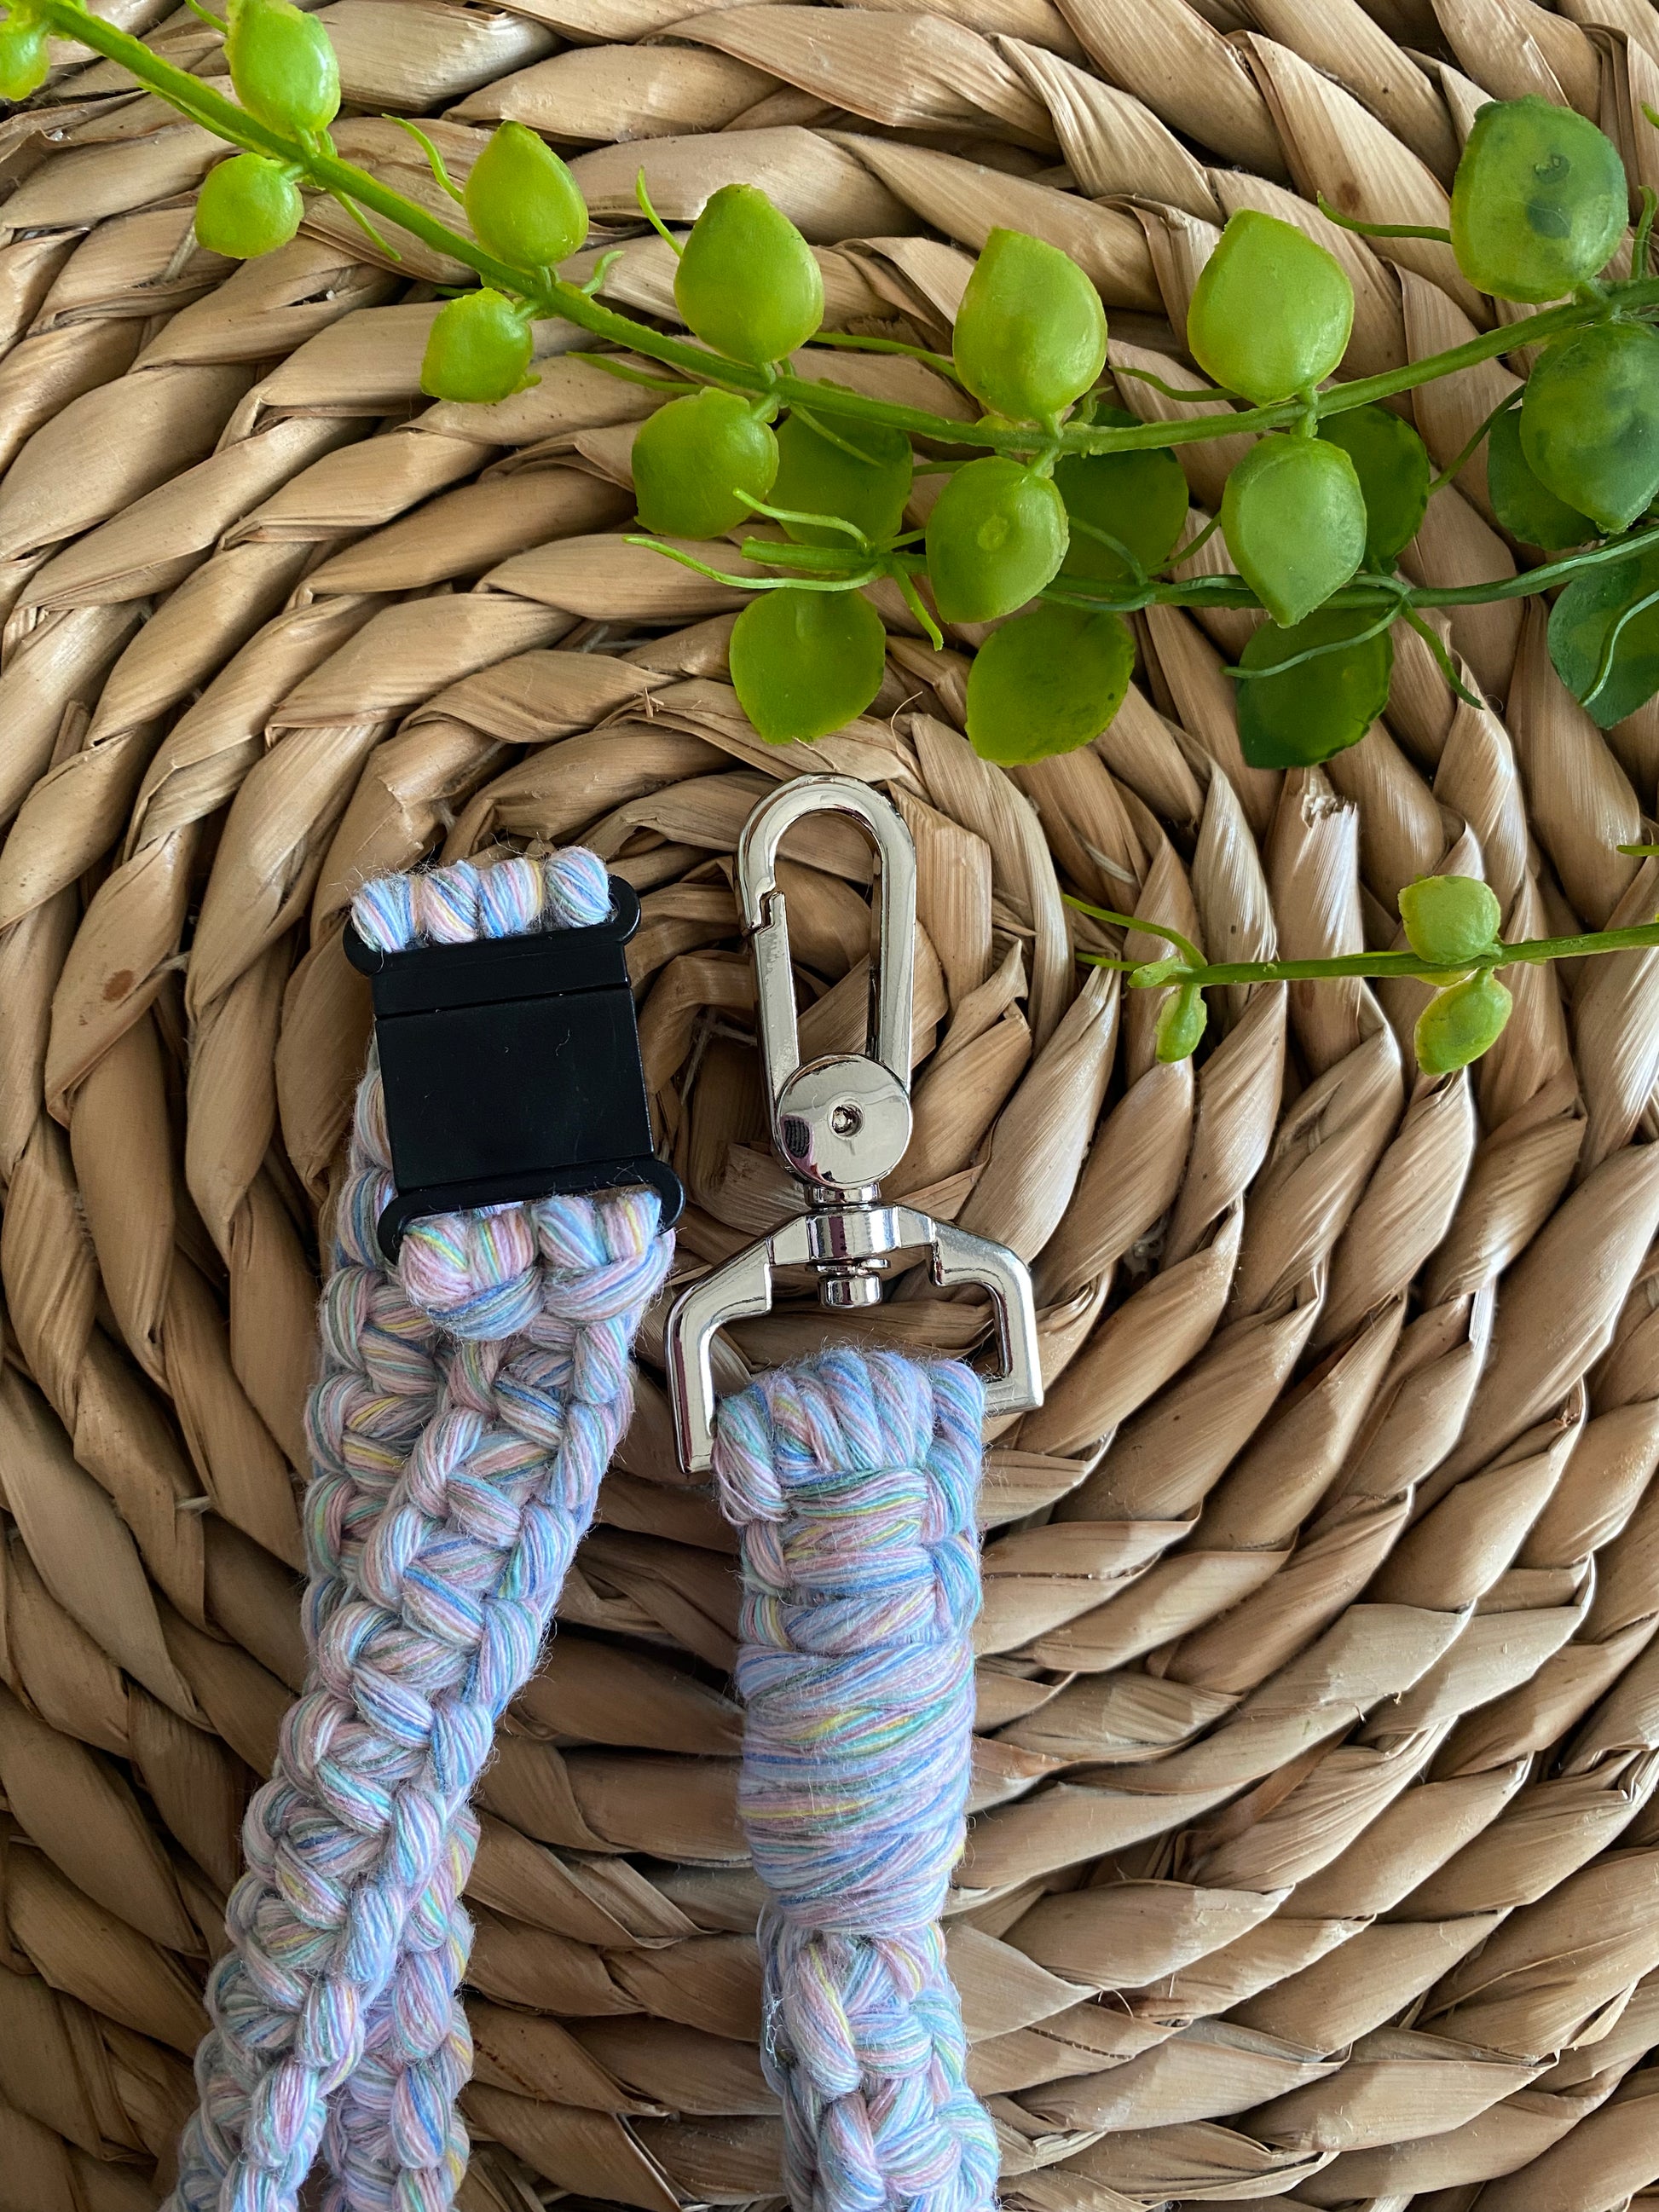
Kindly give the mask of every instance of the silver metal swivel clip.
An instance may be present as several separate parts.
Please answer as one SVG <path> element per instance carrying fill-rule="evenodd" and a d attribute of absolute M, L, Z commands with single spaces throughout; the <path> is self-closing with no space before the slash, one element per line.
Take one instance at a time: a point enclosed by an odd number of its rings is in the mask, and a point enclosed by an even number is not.
<path fill-rule="evenodd" d="M 1000 1349 L 1000 1371 L 987 1382 L 987 1412 L 1010 1414 L 1042 1401 L 1031 1281 L 1025 1265 L 1013 1252 L 904 1206 L 883 1204 L 878 1186 L 902 1158 L 912 1132 L 909 1082 L 915 924 L 915 857 L 909 833 L 898 812 L 873 789 L 849 776 L 800 777 L 763 802 L 747 821 L 736 852 L 736 889 L 756 960 L 760 1038 L 774 1148 L 801 1186 L 808 1210 L 689 1288 L 672 1309 L 666 1328 L 667 1364 L 681 1461 L 690 1473 L 711 1468 L 714 1397 L 711 1354 L 714 1334 L 727 1322 L 770 1310 L 775 1268 L 807 1267 L 817 1274 L 820 1303 L 833 1309 L 878 1304 L 893 1254 L 925 1249 L 936 1285 L 979 1284 L 990 1292 Z M 777 886 L 777 854 L 786 831 L 806 817 L 823 811 L 851 817 L 872 841 L 879 866 L 879 946 L 871 963 L 871 1007 L 865 1053 L 801 1062 L 784 892 Z"/>

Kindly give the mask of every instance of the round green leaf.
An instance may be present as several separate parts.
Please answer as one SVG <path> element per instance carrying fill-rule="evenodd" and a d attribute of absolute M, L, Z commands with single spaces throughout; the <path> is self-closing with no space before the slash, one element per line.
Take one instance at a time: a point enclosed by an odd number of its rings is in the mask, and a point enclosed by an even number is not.
<path fill-rule="evenodd" d="M 1365 551 L 1367 517 L 1357 472 L 1344 450 L 1321 439 L 1271 434 L 1250 448 L 1229 474 L 1221 504 L 1221 531 L 1238 570 L 1277 623 L 1288 626 L 1300 621 L 1355 575 Z"/>
<path fill-rule="evenodd" d="M 1560 678 L 1600 726 L 1607 728 L 1635 711 L 1659 690 L 1659 599 L 1643 605 L 1659 592 L 1659 547 L 1652 547 L 1626 560 L 1586 571 L 1571 580 L 1559 597 L 1548 622 L 1548 643 L 1552 659 Z"/>
<path fill-rule="evenodd" d="M 736 182 L 716 190 L 700 213 L 677 264 L 674 287 L 677 303 L 690 329 L 707 344 L 732 359 L 758 365 L 787 357 L 814 335 L 823 318 L 823 288 L 819 266 L 803 235 L 758 186 Z"/>
<path fill-rule="evenodd" d="M 1627 528 L 1659 493 L 1659 334 L 1643 323 L 1612 322 L 1595 325 L 1546 346 L 1524 389 L 1520 412 L 1521 444 L 1532 471 L 1562 500 L 1586 514 L 1606 533 Z"/>
<path fill-rule="evenodd" d="M 536 380 L 529 372 L 533 352 L 532 331 L 515 302 L 489 287 L 451 298 L 440 310 L 428 333 L 420 377 L 422 391 L 432 398 L 483 404 L 497 402 Z"/>
<path fill-rule="evenodd" d="M 1425 1074 L 1444 1074 L 1466 1066 L 1486 1053 L 1497 1042 L 1509 1019 L 1512 1006 L 1511 993 L 1492 971 L 1485 970 L 1437 993 L 1419 1015 L 1414 1032 L 1414 1048 L 1419 1067 Z"/>
<path fill-rule="evenodd" d="M 1321 422 L 1319 437 L 1346 452 L 1358 479 L 1367 515 L 1365 562 L 1370 568 L 1391 569 L 1399 553 L 1416 533 L 1426 507 L 1432 471 L 1426 447 L 1411 422 L 1383 406 L 1369 405 L 1330 415 Z"/>
<path fill-rule="evenodd" d="M 30 97 L 44 82 L 50 70 L 46 25 L 14 14 L 0 25 L 0 100 L 20 103 Z"/>
<path fill-rule="evenodd" d="M 1586 118 L 1537 96 L 1487 104 L 1479 110 L 1456 171 L 1450 203 L 1453 248 L 1462 270 L 1479 289 L 1512 301 L 1539 304 L 1560 297 L 1601 269 L 1613 250 L 1628 219 L 1628 189 L 1622 161 L 1613 144 Z"/>
<path fill-rule="evenodd" d="M 931 513 L 927 526 L 926 548 L 935 604 L 941 619 L 952 623 L 983 623 L 1012 612 L 1040 592 L 1055 576 L 1067 551 L 1068 529 L 1063 501 L 1053 482 L 1014 459 L 999 455 L 972 461 L 951 474 Z"/>
<path fill-rule="evenodd" d="M 1231 215 L 1219 242 L 1199 276 L 1188 307 L 1186 336 L 1194 359 L 1218 385 L 1260 404 L 1271 403 L 1319 384 L 1340 365 L 1351 333 L 1355 299 L 1348 276 L 1332 254 L 1295 226 L 1251 208 Z"/>
<path fill-rule="evenodd" d="M 251 258 L 272 251 L 293 239 L 305 210 L 299 189 L 276 161 L 252 153 L 242 153 L 211 169 L 200 189 L 194 219 L 197 239 L 208 250 L 233 258 Z"/>
<path fill-rule="evenodd" d="M 779 463 L 769 503 L 778 508 L 837 517 L 856 525 L 874 544 L 886 543 L 900 532 L 913 477 L 913 458 L 908 439 L 902 432 L 878 424 L 828 419 L 834 437 L 823 434 L 797 413 L 781 422 L 776 432 Z M 844 533 L 823 526 L 784 523 L 786 534 L 799 542 L 852 549 L 854 542 Z"/>
<path fill-rule="evenodd" d="M 1354 641 L 1376 619 L 1370 611 L 1322 609 L 1290 629 L 1266 623 L 1252 635 L 1240 659 L 1244 671 L 1269 672 L 1316 647 L 1331 648 L 1280 673 L 1249 673 L 1237 682 L 1239 735 L 1244 757 L 1255 768 L 1279 769 L 1317 763 L 1358 742 L 1387 705 L 1393 661 L 1392 639 L 1386 630 L 1362 641 Z"/>
<path fill-rule="evenodd" d="M 769 743 L 781 744 L 823 737 L 843 726 L 867 708 L 880 688 L 884 668 L 885 635 L 881 617 L 857 591 L 826 592 L 790 586 L 757 594 L 736 620 L 729 647 L 730 674 L 740 703 L 757 732 Z"/>
<path fill-rule="evenodd" d="M 275 130 L 307 135 L 326 131 L 339 109 L 341 92 L 337 58 L 325 22 L 286 0 L 228 0 L 228 28 L 223 52 L 239 101 L 252 115 Z"/>
<path fill-rule="evenodd" d="M 1062 250 L 1018 231 L 993 228 L 969 277 L 956 316 L 953 335 L 954 361 L 962 380 L 988 410 L 1013 420 L 1046 422 L 1060 414 L 1097 381 L 1105 361 L 1107 319 L 1095 283 Z"/>
<path fill-rule="evenodd" d="M 744 400 L 735 393 L 708 388 L 668 403 L 642 422 L 633 445 L 631 464 L 641 522 L 649 530 L 696 539 L 712 538 L 752 518 L 749 500 L 765 501 L 779 470 L 779 453 L 771 428 L 757 420 Z"/>
<path fill-rule="evenodd" d="M 465 185 L 465 205 L 476 237 L 489 253 L 520 268 L 540 269 L 559 263 L 582 246 L 588 227 L 587 212 L 580 191 L 568 167 L 536 132 L 512 119 L 500 124 L 475 162 Z"/>
<path fill-rule="evenodd" d="M 1422 877 L 1401 889 L 1397 903 L 1409 945 L 1420 957 L 1444 969 L 1461 969 L 1472 965 L 1497 939 L 1503 916 L 1498 897 L 1483 880 L 1458 875 Z"/>
<path fill-rule="evenodd" d="M 1121 587 L 1134 580 L 1121 556 L 1093 532 L 1103 532 L 1126 548 L 1148 574 L 1162 568 L 1178 542 L 1188 514 L 1189 495 L 1186 477 L 1173 453 L 1165 448 L 1069 456 L 1058 462 L 1053 475 L 1070 518 L 1071 538 L 1064 566 L 1066 576 Z M 1129 427 L 1138 420 L 1124 410 L 1097 407 L 1092 419 L 1097 425 Z"/>
<path fill-rule="evenodd" d="M 1191 1057 L 1201 1041 L 1207 1021 L 1207 1011 L 1201 988 L 1190 981 L 1172 991 L 1159 1014 L 1155 1029 L 1155 1055 L 1159 1063 L 1174 1064 Z"/>
<path fill-rule="evenodd" d="M 1532 469 L 1522 449 L 1519 407 L 1511 407 L 1493 422 L 1487 441 L 1487 483 L 1493 510 L 1500 525 L 1518 540 L 1547 550 L 1559 550 L 1583 544 L 1598 535 L 1595 525 L 1547 487 Z"/>
<path fill-rule="evenodd" d="M 1109 725 L 1126 695 L 1135 652 L 1129 629 L 1119 617 L 1046 603 L 998 628 L 986 641 L 973 662 L 967 687 L 967 730 L 975 749 L 982 757 L 1006 765 L 1037 760 L 1084 745 Z"/>

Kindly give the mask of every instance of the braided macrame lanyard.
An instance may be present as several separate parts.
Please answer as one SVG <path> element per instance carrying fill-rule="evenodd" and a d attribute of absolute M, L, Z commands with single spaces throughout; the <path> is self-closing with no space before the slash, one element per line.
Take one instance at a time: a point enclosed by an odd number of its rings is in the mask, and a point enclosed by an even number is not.
<path fill-rule="evenodd" d="M 739 1803 L 753 1861 L 771 1895 L 760 1929 L 764 1979 L 763 2065 L 783 2104 L 786 2182 L 795 2212 L 984 2212 L 994 2203 L 999 2158 L 992 2123 L 964 2081 L 965 2041 L 959 2001 L 947 1970 L 939 1917 L 963 1839 L 975 1698 L 970 1629 L 981 1601 L 976 1522 L 983 1386 L 959 1363 L 920 1364 L 893 1352 L 845 1350 L 765 1375 L 718 1410 L 714 1464 L 722 1510 L 741 1531 L 744 1593 L 738 1682 L 747 1709 Z"/>
<path fill-rule="evenodd" d="M 331 1275 L 321 1301 L 323 1369 L 307 1416 L 316 1472 L 307 1498 L 307 1685 L 283 1723 L 275 1775 L 253 1798 L 243 1830 L 247 1866 L 228 1908 L 233 1947 L 210 1979 L 210 2030 L 197 2057 L 200 2104 L 184 2136 L 174 2212 L 290 2212 L 320 2148 L 328 2156 L 330 2212 L 445 2212 L 467 2156 L 454 2099 L 471 2070 L 471 2043 L 458 1994 L 471 1934 L 460 1899 L 478 1833 L 467 1804 L 506 1705 L 533 1670 L 564 1577 L 630 1411 L 629 1348 L 672 1256 L 654 1191 L 550 1199 L 420 1220 L 407 1231 L 395 1269 L 383 1259 L 374 1231 L 393 1188 L 380 1075 L 373 1062 L 360 1089 Z M 365 941 L 383 951 L 597 924 L 611 904 L 604 863 L 577 848 L 550 859 L 445 869 L 367 885 L 353 918 Z"/>

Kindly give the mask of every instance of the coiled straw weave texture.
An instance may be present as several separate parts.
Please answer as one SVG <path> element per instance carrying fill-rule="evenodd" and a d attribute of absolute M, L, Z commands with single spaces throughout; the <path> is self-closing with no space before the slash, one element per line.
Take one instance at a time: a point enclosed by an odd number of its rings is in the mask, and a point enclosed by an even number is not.
<path fill-rule="evenodd" d="M 657 396 L 594 371 L 560 325 L 538 331 L 542 382 L 495 409 L 425 404 L 416 389 L 434 289 L 458 277 L 413 240 L 383 261 L 336 210 L 271 259 L 233 270 L 193 246 L 191 196 L 216 149 L 116 72 L 63 54 L 33 109 L 0 122 L 0 2205 L 5 2212 L 150 2212 L 172 2186 L 239 1826 L 300 1683 L 300 1480 L 320 1255 L 337 1214 L 368 1012 L 338 948 L 365 880 L 431 858 L 490 860 L 576 842 L 641 892 L 633 951 L 649 1087 L 690 1201 L 682 1273 L 770 1227 L 790 1201 L 771 1162 L 730 855 L 755 800 L 809 769 L 860 775 L 903 809 L 917 838 L 915 1139 L 890 1188 L 1033 1262 L 1049 1380 L 1046 1407 L 991 1439 L 969 1847 L 945 1923 L 1013 2212 L 1275 2198 L 1426 2212 L 1608 2212 L 1659 2185 L 1659 955 L 1510 978 L 1516 1011 L 1473 1079 L 1420 1079 L 1410 1050 L 1416 987 L 1232 992 L 1197 1070 L 1158 1066 L 1148 998 L 1077 966 L 1063 889 L 1170 924 L 1214 952 L 1333 954 L 1392 940 L 1404 882 L 1437 869 L 1492 884 L 1512 936 L 1659 909 L 1659 863 L 1620 854 L 1651 828 L 1659 715 L 1602 734 L 1553 677 L 1538 611 L 1460 609 L 1449 629 L 1482 707 L 1462 705 L 1402 633 L 1388 722 L 1323 770 L 1267 775 L 1242 763 L 1224 661 L 1239 619 L 1150 611 L 1123 713 L 1093 746 L 1011 775 L 962 737 L 971 632 L 936 659 L 895 603 L 888 683 L 868 718 L 809 748 L 756 741 L 725 679 L 731 595 L 623 543 L 632 428 Z M 1232 210 L 1261 206 L 1305 225 L 1352 273 L 1359 304 L 1346 373 L 1367 373 L 1456 342 L 1500 313 L 1430 240 L 1374 244 L 1333 229 L 1315 195 L 1365 218 L 1434 225 L 1474 109 L 1534 91 L 1593 113 L 1658 185 L 1659 17 L 1650 0 L 954 0 L 933 12 L 747 5 L 679 18 L 653 0 L 335 0 L 343 143 L 416 194 L 430 185 L 388 111 L 422 117 L 454 173 L 514 114 L 572 155 L 597 225 L 576 267 L 617 242 L 607 295 L 670 318 L 669 256 L 631 194 L 643 163 L 654 204 L 684 228 L 715 185 L 752 179 L 785 204 L 821 252 L 832 322 L 936 347 L 998 222 L 1066 245 L 1095 277 L 1116 359 L 1197 383 L 1181 334 L 1195 272 Z M 758 1891 L 734 1780 L 740 1602 L 734 1538 L 675 1467 L 660 1386 L 659 1310 L 641 1336 L 635 1421 L 565 1583 L 546 1668 L 514 1700 L 477 1800 L 467 2210 L 776 2203 L 783 2131 L 762 2064 Z M 830 829 L 784 866 L 810 1050 L 860 1034 L 868 949 L 862 846 Z M 1510 574 L 1478 459 L 1434 501 L 1407 560 L 1448 581 Z M 909 1279 L 856 1343 L 956 1355 L 985 1316 Z M 1416 395 L 1414 419 L 1443 467 L 1528 362 L 1496 363 Z M 731 1334 L 722 1387 L 823 1349 L 826 1318 L 792 1298 Z M 838 353 L 827 373 L 948 410 L 922 364 Z M 210 77 L 213 34 L 185 13 L 122 11 Z M 1196 532 L 1231 453 L 1185 448 Z"/>

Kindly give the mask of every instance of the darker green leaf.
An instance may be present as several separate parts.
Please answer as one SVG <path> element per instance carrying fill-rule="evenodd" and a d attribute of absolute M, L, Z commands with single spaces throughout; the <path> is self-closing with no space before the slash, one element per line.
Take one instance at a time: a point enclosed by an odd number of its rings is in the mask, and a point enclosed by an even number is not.
<path fill-rule="evenodd" d="M 1431 471 L 1426 447 L 1414 428 L 1401 416 L 1381 405 L 1369 405 L 1328 416 L 1321 422 L 1319 436 L 1346 452 L 1358 474 L 1367 511 L 1366 562 L 1369 567 L 1391 569 L 1399 553 L 1417 532 L 1427 502 Z"/>
<path fill-rule="evenodd" d="M 1372 611 L 1324 608 L 1288 629 L 1267 623 L 1252 635 L 1243 653 L 1237 689 L 1239 733 L 1245 759 L 1255 768 L 1278 769 L 1315 764 L 1357 743 L 1387 706 L 1393 659 L 1392 639 L 1386 629 L 1364 638 L 1376 619 Z M 1273 674 L 1280 662 L 1297 662 Z"/>
<path fill-rule="evenodd" d="M 1173 453 L 1165 448 L 1066 457 L 1056 465 L 1054 479 L 1065 501 L 1072 533 L 1063 569 L 1067 577 L 1121 587 L 1134 580 L 1131 567 L 1114 547 L 1121 546 L 1148 575 L 1161 568 L 1176 545 L 1188 519 L 1189 494 L 1185 475 Z M 1121 408 L 1097 407 L 1091 419 L 1097 426 L 1132 427 L 1138 419 Z"/>
<path fill-rule="evenodd" d="M 1659 545 L 1651 543 L 1628 559 L 1584 572 L 1565 586 L 1551 615 L 1547 631 L 1551 656 L 1560 678 L 1601 727 L 1607 727 L 1634 712 L 1659 690 Z"/>
<path fill-rule="evenodd" d="M 907 435 L 880 424 L 830 422 L 829 436 L 797 412 L 781 422 L 775 431 L 780 463 L 768 502 L 777 508 L 835 517 L 854 524 L 872 543 L 884 544 L 902 531 L 903 511 L 912 484 L 913 457 Z M 786 534 L 798 542 L 848 549 L 853 542 L 845 534 L 822 525 L 785 523 Z"/>
<path fill-rule="evenodd" d="M 1595 524 L 1550 490 L 1534 472 L 1521 446 L 1520 411 L 1517 406 L 1499 416 L 1492 426 L 1487 442 L 1487 483 L 1492 509 L 1501 526 L 1516 539 L 1547 550 L 1559 550 L 1583 544 L 1598 535 Z"/>

